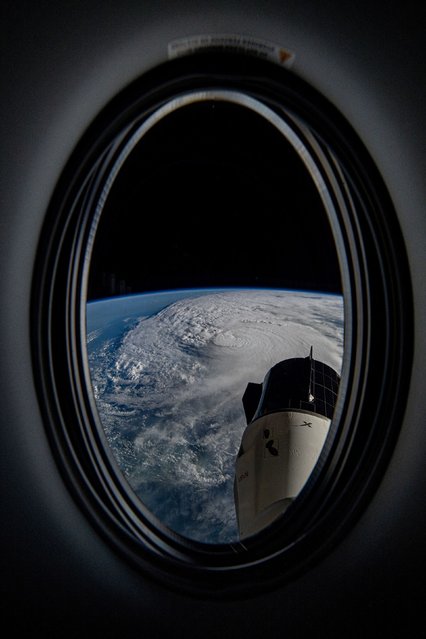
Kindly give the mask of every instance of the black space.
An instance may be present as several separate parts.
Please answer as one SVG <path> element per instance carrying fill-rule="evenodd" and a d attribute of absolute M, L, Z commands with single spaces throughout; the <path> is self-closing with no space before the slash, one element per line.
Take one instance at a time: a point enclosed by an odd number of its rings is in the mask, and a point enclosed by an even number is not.
<path fill-rule="evenodd" d="M 184 107 L 168 116 L 150 130 L 132 152 L 119 173 L 107 199 L 96 235 L 89 278 L 89 299 L 125 293 L 180 288 L 224 286 L 272 287 L 341 292 L 341 281 L 335 245 L 324 209 L 313 181 L 295 151 L 275 127 L 249 109 L 228 103 L 208 101 Z"/>

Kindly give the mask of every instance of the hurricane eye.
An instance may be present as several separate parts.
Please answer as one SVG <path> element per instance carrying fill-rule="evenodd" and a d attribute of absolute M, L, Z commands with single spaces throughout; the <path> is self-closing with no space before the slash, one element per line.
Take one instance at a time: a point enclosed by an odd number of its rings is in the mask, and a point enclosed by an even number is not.
<path fill-rule="evenodd" d="M 119 472 L 150 515 L 168 529 L 187 538 L 209 544 L 229 544 L 261 531 L 283 514 L 307 482 L 328 435 L 339 388 L 344 351 L 344 313 L 341 263 L 333 220 L 334 205 L 313 153 L 293 118 L 245 94 L 222 90 L 186 93 L 142 117 L 116 145 L 101 182 L 85 255 L 87 361 L 99 428 Z"/>

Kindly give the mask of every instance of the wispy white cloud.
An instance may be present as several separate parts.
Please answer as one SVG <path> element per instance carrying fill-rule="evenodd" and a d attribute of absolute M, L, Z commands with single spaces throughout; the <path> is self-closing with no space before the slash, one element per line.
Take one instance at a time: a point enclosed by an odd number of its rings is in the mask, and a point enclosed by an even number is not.
<path fill-rule="evenodd" d="M 90 354 L 91 374 L 100 417 L 117 460 L 131 485 L 143 501 L 169 525 L 190 537 L 217 542 L 235 539 L 236 529 L 232 487 L 235 457 L 245 425 L 241 398 L 249 381 L 261 382 L 271 366 L 286 358 L 306 356 L 313 344 L 315 357 L 340 371 L 343 357 L 343 300 L 338 297 L 271 291 L 234 291 L 178 300 L 152 317 L 144 317 L 120 339 L 99 342 L 99 330 L 96 335 L 100 346 Z M 175 505 L 184 498 L 186 506 L 179 510 Z"/>

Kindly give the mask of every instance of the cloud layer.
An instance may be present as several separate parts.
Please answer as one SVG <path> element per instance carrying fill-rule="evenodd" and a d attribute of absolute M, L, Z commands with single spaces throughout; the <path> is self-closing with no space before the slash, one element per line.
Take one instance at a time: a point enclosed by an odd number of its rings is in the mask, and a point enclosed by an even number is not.
<path fill-rule="evenodd" d="M 246 424 L 241 399 L 248 382 L 261 382 L 271 366 L 286 358 L 307 356 L 312 344 L 315 356 L 340 372 L 343 355 L 343 299 L 336 296 L 282 291 L 236 290 L 180 299 L 153 315 L 144 317 L 144 296 L 141 295 L 140 320 L 129 327 L 123 305 L 123 334 L 119 337 L 103 339 L 97 327 L 96 346 L 89 355 L 93 386 L 99 414 L 115 457 L 127 480 L 141 500 L 167 525 L 187 537 L 211 543 L 223 543 L 238 539 L 233 498 L 234 462 Z M 95 336 L 89 332 L 87 337 L 89 344 Z M 110 303 L 124 304 L 123 300 L 117 299 Z"/>

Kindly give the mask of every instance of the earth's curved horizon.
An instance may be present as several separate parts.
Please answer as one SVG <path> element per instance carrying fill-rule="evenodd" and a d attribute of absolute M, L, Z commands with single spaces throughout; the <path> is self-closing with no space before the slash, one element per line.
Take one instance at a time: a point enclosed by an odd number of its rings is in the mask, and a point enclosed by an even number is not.
<path fill-rule="evenodd" d="M 242 397 L 248 382 L 261 382 L 271 366 L 284 359 L 307 356 L 312 345 L 314 356 L 340 372 L 343 355 L 343 297 L 336 295 L 303 291 L 237 288 L 233 289 L 188 289 L 154 292 L 95 301 L 87 303 L 87 349 L 94 396 L 106 437 L 122 472 L 139 498 L 163 523 L 182 535 L 207 543 L 228 543 L 238 539 L 233 496 L 234 462 L 245 426 Z"/>

